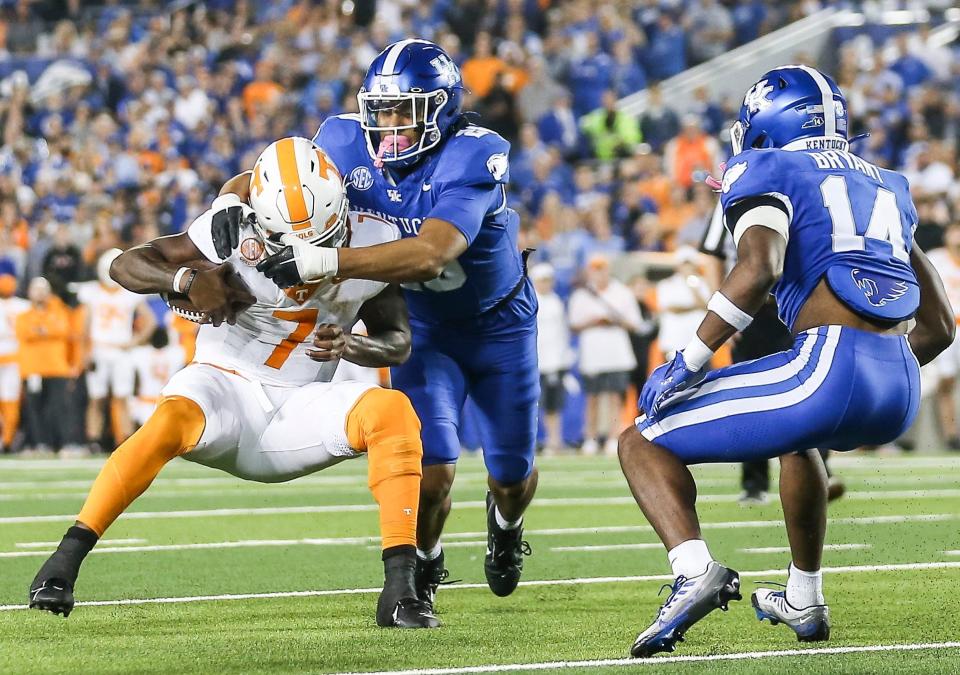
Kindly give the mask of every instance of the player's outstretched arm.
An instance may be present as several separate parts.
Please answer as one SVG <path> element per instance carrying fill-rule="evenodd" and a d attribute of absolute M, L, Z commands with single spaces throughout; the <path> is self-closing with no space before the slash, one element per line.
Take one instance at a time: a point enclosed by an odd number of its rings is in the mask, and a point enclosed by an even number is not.
<path fill-rule="evenodd" d="M 131 291 L 142 294 L 171 292 L 186 293 L 198 310 L 209 313 L 215 326 L 224 320 L 231 324 L 235 322 L 236 314 L 254 303 L 256 299 L 245 286 L 231 266 L 223 265 L 207 270 L 188 269 L 185 273 L 179 273 L 187 262 L 206 258 L 186 233 L 156 239 L 125 251 L 111 264 L 110 275 L 117 283 Z"/>
<path fill-rule="evenodd" d="M 366 325 L 367 335 L 344 334 L 340 326 L 330 324 L 319 326 L 314 334 L 313 349 L 306 352 L 315 361 L 327 361 L 342 358 L 361 366 L 375 368 L 396 366 L 407 360 L 411 350 L 411 334 L 406 305 L 398 286 L 390 285 L 376 296 L 363 304 L 358 312 L 358 318 Z"/>
<path fill-rule="evenodd" d="M 922 250 L 914 243 L 911 253 L 911 262 L 920 286 L 921 302 L 916 317 L 916 325 L 911 331 L 908 338 L 911 348 L 921 366 L 929 362 L 948 347 L 954 340 L 956 329 L 955 316 L 948 299 L 941 278 Z"/>
<path fill-rule="evenodd" d="M 349 248 L 326 248 L 309 245 L 288 234 L 282 240 L 288 246 L 259 263 L 257 269 L 282 288 L 329 277 L 364 279 L 393 283 L 429 281 L 438 277 L 446 266 L 464 252 L 469 244 L 464 234 L 454 224 L 435 218 L 427 218 L 419 230 L 418 236 L 367 247 Z"/>

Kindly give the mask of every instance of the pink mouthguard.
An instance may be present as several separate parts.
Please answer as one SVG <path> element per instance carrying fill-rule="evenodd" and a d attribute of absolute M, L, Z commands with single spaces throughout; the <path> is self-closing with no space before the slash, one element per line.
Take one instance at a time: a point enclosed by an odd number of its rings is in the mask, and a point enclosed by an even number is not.
<path fill-rule="evenodd" d="M 711 175 L 709 175 L 703 180 L 709 187 L 715 191 L 720 191 L 722 188 L 722 181 L 723 180 L 719 180 Z M 721 179 L 724 172 L 726 168 L 726 162 L 720 164 L 719 168 L 720 168 Z"/>
<path fill-rule="evenodd" d="M 396 156 L 413 145 L 407 137 L 397 134 L 393 134 L 388 137 L 383 139 L 380 143 L 376 159 L 374 161 L 375 167 L 379 169 L 383 167 L 384 163 L 382 158 L 388 151 Z"/>

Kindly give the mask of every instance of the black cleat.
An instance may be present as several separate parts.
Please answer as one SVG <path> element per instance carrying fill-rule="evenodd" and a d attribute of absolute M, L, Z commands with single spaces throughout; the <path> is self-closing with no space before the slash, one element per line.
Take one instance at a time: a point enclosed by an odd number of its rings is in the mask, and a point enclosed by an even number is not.
<path fill-rule="evenodd" d="M 377 624 L 382 627 L 407 628 L 437 628 L 441 625 L 429 604 L 415 598 L 404 598 L 392 603 L 392 610 L 386 603 L 385 594 L 381 594 L 377 611 Z"/>
<path fill-rule="evenodd" d="M 490 492 L 486 495 L 487 509 L 487 525 L 488 529 L 487 548 L 484 564 L 484 570 L 488 585 L 494 594 L 500 597 L 508 596 L 517 588 L 523 568 L 523 557 L 532 553 L 529 543 L 522 539 L 523 531 L 522 525 L 512 530 L 502 530 L 496 522 L 494 501 Z"/>
<path fill-rule="evenodd" d="M 444 554 L 442 550 L 438 557 L 431 560 L 425 560 L 417 556 L 414 579 L 414 584 L 418 600 L 424 603 L 433 611 L 438 586 L 444 584 L 449 576 L 449 572 L 444 566 Z"/>
<path fill-rule="evenodd" d="M 39 582 L 35 581 L 29 592 L 29 608 L 34 609 L 45 610 L 57 614 L 62 614 L 64 618 L 68 617 L 74 607 L 75 603 L 72 584 L 65 580 L 57 578 L 52 578 Z"/>

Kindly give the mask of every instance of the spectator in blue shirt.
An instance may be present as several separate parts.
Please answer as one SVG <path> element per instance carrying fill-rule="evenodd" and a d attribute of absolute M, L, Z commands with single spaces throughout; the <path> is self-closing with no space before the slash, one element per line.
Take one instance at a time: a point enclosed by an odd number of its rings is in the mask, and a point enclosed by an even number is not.
<path fill-rule="evenodd" d="M 653 35 L 645 52 L 644 64 L 646 72 L 653 80 L 663 80 L 678 74 L 687 68 L 686 52 L 686 37 L 684 31 L 668 13 L 662 13 L 658 20 L 657 28 Z"/>
<path fill-rule="evenodd" d="M 617 95 L 622 98 L 639 91 L 645 88 L 647 84 L 646 75 L 630 43 L 625 38 L 614 43 L 613 52 L 612 79 Z"/>
<path fill-rule="evenodd" d="M 586 56 L 573 62 L 570 68 L 569 83 L 573 93 L 573 107 L 577 118 L 601 106 L 603 92 L 610 87 L 612 76 L 612 68 L 613 62 L 610 56 L 600 51 L 598 38 L 596 34 L 591 32 L 586 34 Z"/>

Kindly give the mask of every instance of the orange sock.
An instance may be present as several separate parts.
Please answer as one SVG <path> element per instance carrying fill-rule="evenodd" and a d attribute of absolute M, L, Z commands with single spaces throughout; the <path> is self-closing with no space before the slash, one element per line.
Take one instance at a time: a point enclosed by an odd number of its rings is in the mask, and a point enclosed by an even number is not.
<path fill-rule="evenodd" d="M 2 416 L 3 429 L 2 436 L 2 441 L 4 446 L 9 449 L 13 441 L 18 429 L 20 414 L 20 400 L 6 400 L 0 402 L 0 416 Z"/>
<path fill-rule="evenodd" d="M 205 418 L 197 403 L 182 397 L 163 398 L 154 412 L 144 425 L 111 454 L 94 483 L 77 520 L 101 536 L 112 523 L 151 483 L 167 462 L 193 448 L 199 440 L 205 427 Z"/>
<path fill-rule="evenodd" d="M 420 423 L 408 398 L 399 391 L 378 388 L 369 390 L 362 395 L 347 416 L 346 429 L 350 445 L 357 450 L 366 450 L 369 464 L 368 483 L 372 493 L 380 507 L 380 524 L 383 550 L 402 545 L 416 546 L 416 530 L 423 454 L 420 436 Z"/>

